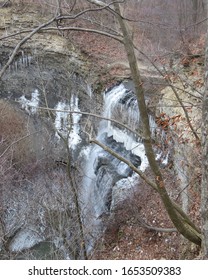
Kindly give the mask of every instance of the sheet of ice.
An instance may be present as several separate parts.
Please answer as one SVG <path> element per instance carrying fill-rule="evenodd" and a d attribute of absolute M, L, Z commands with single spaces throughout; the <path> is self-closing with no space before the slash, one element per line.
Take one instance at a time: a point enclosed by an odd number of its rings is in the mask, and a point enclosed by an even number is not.
<path fill-rule="evenodd" d="M 11 64 L 9 66 L 9 71 L 11 72 L 15 71 L 16 72 L 20 70 L 30 66 L 32 62 L 33 57 L 29 54 L 23 52 L 25 51 L 22 51 L 20 56 Z"/>
<path fill-rule="evenodd" d="M 64 136 L 66 136 L 68 132 L 68 112 L 66 111 L 70 111 L 70 106 L 64 102 L 60 101 L 56 106 L 55 108 L 56 110 L 55 125 L 56 131 L 57 129 L 56 135 L 59 139 L 61 137 L 58 135 L 58 131 L 60 133 L 64 133 Z"/>
<path fill-rule="evenodd" d="M 86 89 L 86 91 L 89 97 L 92 98 L 93 92 L 92 93 L 92 88 L 90 84 L 87 84 Z"/>
<path fill-rule="evenodd" d="M 81 114 L 76 114 L 72 114 L 72 125 L 70 133 L 68 143 L 70 148 L 75 149 L 76 145 L 81 141 L 80 135 L 79 137 L 80 129 L 79 123 L 81 116 Z M 72 95 L 71 98 L 71 104 L 72 110 L 79 112 L 80 112 L 80 110 L 78 106 L 78 97 L 74 95 Z"/>
<path fill-rule="evenodd" d="M 30 100 L 25 97 L 25 95 L 21 96 L 18 101 L 19 101 L 23 109 L 25 109 L 29 114 L 33 114 L 37 113 L 38 108 L 40 100 L 39 97 L 39 92 L 36 88 L 33 93 L 32 91 L 31 98 Z"/>
<path fill-rule="evenodd" d="M 70 148 L 75 149 L 77 144 L 80 143 L 81 139 L 79 135 L 80 129 L 79 123 L 81 116 L 81 114 L 74 113 L 72 114 L 68 113 L 71 111 L 75 111 L 80 112 L 80 110 L 78 106 L 78 97 L 74 95 L 71 96 L 70 104 L 68 104 L 64 101 L 59 101 L 55 108 L 56 110 L 55 125 L 56 131 L 57 129 L 56 136 L 59 138 L 58 132 L 68 139 L 68 144 Z"/>
<path fill-rule="evenodd" d="M 111 211 L 114 211 L 119 203 L 121 203 L 126 200 L 125 199 L 129 197 L 129 198 L 134 194 L 137 184 L 139 184 L 139 182 L 140 178 L 138 174 L 134 173 L 131 177 L 120 179 L 122 180 L 117 181 L 117 182 L 113 188 L 112 191 L 112 199 L 113 197 L 111 204 Z"/>

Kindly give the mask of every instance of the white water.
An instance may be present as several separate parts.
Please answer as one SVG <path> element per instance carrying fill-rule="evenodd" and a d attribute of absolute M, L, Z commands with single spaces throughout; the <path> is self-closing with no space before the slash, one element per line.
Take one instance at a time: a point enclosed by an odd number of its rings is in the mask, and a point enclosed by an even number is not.
<path fill-rule="evenodd" d="M 103 113 L 105 117 L 110 118 L 117 120 L 118 120 L 122 123 L 130 126 L 130 128 L 134 129 L 139 120 L 139 112 L 137 108 L 136 100 L 132 98 L 134 96 L 130 96 L 124 104 L 121 103 L 122 99 L 125 99 L 125 96 L 129 94 L 123 84 L 120 84 L 112 89 L 104 95 L 104 113 Z M 106 130 L 108 133 L 108 137 L 109 135 L 110 137 L 113 132 L 112 123 L 108 121 L 107 124 Z"/>
<path fill-rule="evenodd" d="M 120 84 L 121 85 L 115 87 L 108 92 L 104 96 L 104 116 L 111 119 L 117 120 L 122 123 L 129 126 L 129 128 L 133 130 L 138 129 L 140 120 L 140 116 L 137 104 L 136 98 L 129 93 L 130 97 L 124 104 L 121 104 L 122 99 L 124 99 L 128 93 L 124 85 Z M 107 133 L 108 137 L 112 136 L 116 142 L 123 143 L 126 149 L 131 151 L 134 154 L 140 157 L 142 162 L 140 168 L 141 171 L 144 171 L 148 165 L 148 161 L 145 152 L 144 146 L 141 142 L 141 139 L 135 138 L 133 134 L 129 130 L 117 128 L 114 124 L 113 126 L 113 122 L 107 121 L 103 121 L 100 129 L 99 134 Z M 156 126 L 154 121 L 152 117 L 149 117 L 150 125 L 152 132 L 155 130 Z"/>
<path fill-rule="evenodd" d="M 80 135 L 79 137 L 80 129 L 79 123 L 81 116 L 81 114 L 72 114 L 72 125 L 70 133 L 68 142 L 70 147 L 73 149 L 75 149 L 76 145 L 81 141 Z M 78 97 L 74 95 L 72 95 L 71 98 L 71 106 L 72 110 L 80 112 L 80 110 L 78 106 Z"/>
<path fill-rule="evenodd" d="M 88 245 L 89 251 L 93 246 L 93 237 L 99 236 L 98 232 L 99 232 L 101 225 L 99 217 L 103 215 L 102 214 L 114 208 L 124 196 L 133 192 L 136 185 L 138 184 L 139 178 L 137 174 L 133 173 L 133 176 L 126 178 L 127 165 L 123 163 L 110 158 L 109 154 L 104 151 L 98 146 L 93 146 L 85 150 L 85 158 L 86 162 L 85 175 L 83 182 L 82 202 L 83 204 L 83 214 L 85 225 L 90 233 L 91 237 L 88 237 Z M 128 126 L 133 130 L 139 127 L 140 117 L 136 100 L 133 94 L 126 89 L 122 83 L 104 94 L 103 116 L 106 118 L 114 119 Z M 122 128 L 110 121 L 102 120 L 98 132 L 97 139 L 101 142 L 105 144 L 106 139 L 112 139 L 109 143 L 114 140 L 113 145 L 117 142 L 119 147 L 123 144 L 125 149 L 135 155 L 141 158 L 141 164 L 139 168 L 142 172 L 148 167 L 148 161 L 145 152 L 144 146 L 141 141 L 131 132 L 126 129 Z M 106 204 L 106 200 L 110 191 L 113 193 L 110 209 L 107 208 Z M 114 168 L 116 168 L 115 173 L 122 175 L 123 173 L 123 178 L 117 180 L 116 185 L 113 179 Z M 104 159 L 100 169 L 97 170 L 96 168 L 100 159 Z M 152 127 L 152 131 L 154 131 L 155 125 L 152 118 L 149 119 Z M 106 169 L 105 164 L 105 159 L 108 160 L 109 169 Z M 112 171 L 111 168 L 111 164 L 114 164 L 114 160 L 116 165 L 112 165 Z"/>

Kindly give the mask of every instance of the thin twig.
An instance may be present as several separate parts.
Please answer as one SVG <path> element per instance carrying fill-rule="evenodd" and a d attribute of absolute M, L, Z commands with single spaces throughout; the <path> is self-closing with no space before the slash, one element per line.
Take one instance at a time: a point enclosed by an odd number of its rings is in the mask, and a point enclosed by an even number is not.
<path fill-rule="evenodd" d="M 42 131 L 35 131 L 35 132 L 28 134 L 14 141 L 8 146 L 7 147 L 4 151 L 0 156 L 1 159 L 5 154 L 6 154 L 8 150 L 14 146 L 14 145 L 28 137 L 29 137 L 37 133 L 41 132 Z"/>
<path fill-rule="evenodd" d="M 38 107 L 39 110 L 43 110 L 55 112 L 64 112 L 70 114 L 79 114 L 88 116 L 95 117 L 99 119 L 106 120 L 114 123 L 126 129 L 131 132 L 135 135 L 139 137 L 140 139 L 144 140 L 144 138 L 136 131 L 132 129 L 128 126 L 116 120 L 109 118 L 98 115 L 93 113 L 78 111 L 62 110 L 46 107 Z M 29 105 L 31 107 L 35 107 L 30 105 Z"/>

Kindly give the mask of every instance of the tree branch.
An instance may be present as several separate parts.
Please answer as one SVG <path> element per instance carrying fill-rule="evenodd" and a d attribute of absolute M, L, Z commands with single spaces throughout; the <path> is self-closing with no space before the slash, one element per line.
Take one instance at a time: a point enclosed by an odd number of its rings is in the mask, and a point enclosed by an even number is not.
<path fill-rule="evenodd" d="M 70 114 L 79 114 L 88 116 L 95 117 L 99 119 L 106 120 L 114 123 L 126 129 L 131 132 L 138 137 L 143 140 L 144 140 L 140 134 L 134 130 L 130 128 L 130 127 L 116 120 L 109 118 L 104 117 L 93 113 L 78 111 L 63 110 L 53 109 L 55 108 L 42 107 L 38 107 L 39 110 L 43 110 L 55 112 L 64 112 Z M 32 107 L 34 106 L 29 106 Z"/>
<path fill-rule="evenodd" d="M 189 116 L 185 107 L 177 91 L 174 86 L 173 86 L 171 81 L 169 77 L 162 72 L 159 68 L 144 52 L 140 50 L 134 45 L 134 48 L 148 60 L 160 74 L 165 79 L 166 83 L 167 86 L 171 88 L 175 95 L 179 103 L 183 110 L 188 124 L 198 144 L 200 141 L 199 137 L 193 127 L 190 120 Z"/>
<path fill-rule="evenodd" d="M 152 181 L 141 171 L 136 167 L 129 161 L 125 158 L 120 155 L 105 145 L 100 142 L 96 139 L 89 139 L 89 142 L 92 143 L 93 143 L 99 146 L 104 150 L 109 153 L 116 158 L 125 163 L 136 173 L 149 185 L 156 191 L 158 192 L 158 189 L 156 184 Z"/>
<path fill-rule="evenodd" d="M 144 221 L 140 216 L 139 218 L 137 218 L 138 223 L 143 227 L 151 231 L 161 232 L 168 233 L 173 232 L 177 232 L 177 229 L 175 228 L 164 228 L 151 226 Z"/>
<path fill-rule="evenodd" d="M 14 145 L 28 137 L 29 137 L 35 134 L 41 132 L 39 131 L 35 131 L 35 132 L 28 134 L 14 141 L 8 146 L 7 147 L 0 156 L 1 159 L 5 154 L 6 154 L 8 150 L 14 146 Z"/>
<path fill-rule="evenodd" d="M 14 59 L 16 54 L 22 45 L 26 42 L 41 29 L 44 27 L 49 25 L 56 20 L 56 17 L 55 17 L 51 19 L 47 22 L 42 24 L 36 28 L 29 34 L 25 37 L 17 44 L 12 53 L 9 59 L 2 69 L 1 68 L 0 75 L 0 80 L 4 74 L 6 70 L 12 62 Z"/>
<path fill-rule="evenodd" d="M 104 36 L 109 37 L 118 41 L 121 43 L 123 43 L 122 36 L 120 35 L 121 38 L 118 38 L 120 37 L 107 32 L 94 29 L 85 28 L 77 27 L 58 27 L 60 28 L 54 27 L 47 27 L 49 28 L 44 28 L 40 31 L 42 32 L 43 31 L 53 30 L 64 31 L 68 30 L 69 31 L 77 31 L 94 33 Z"/>

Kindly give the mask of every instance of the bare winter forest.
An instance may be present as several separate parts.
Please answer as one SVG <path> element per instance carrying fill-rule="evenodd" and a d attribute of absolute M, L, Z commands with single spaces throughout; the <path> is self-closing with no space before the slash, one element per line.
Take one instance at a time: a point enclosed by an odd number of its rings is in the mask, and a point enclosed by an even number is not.
<path fill-rule="evenodd" d="M 207 24 L 207 0 L 140 0 L 120 1 L 102 0 L 0 0 L 0 259 L 208 259 L 208 94 L 207 73 L 208 69 Z"/>

